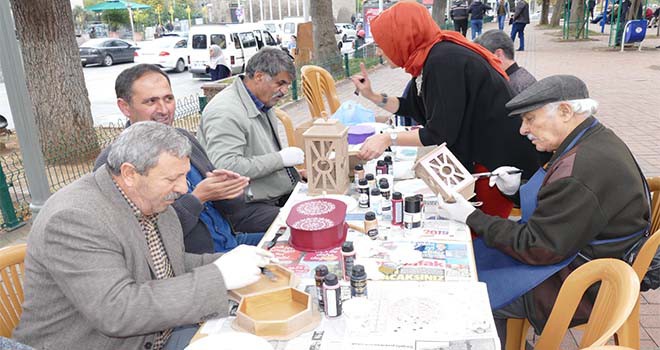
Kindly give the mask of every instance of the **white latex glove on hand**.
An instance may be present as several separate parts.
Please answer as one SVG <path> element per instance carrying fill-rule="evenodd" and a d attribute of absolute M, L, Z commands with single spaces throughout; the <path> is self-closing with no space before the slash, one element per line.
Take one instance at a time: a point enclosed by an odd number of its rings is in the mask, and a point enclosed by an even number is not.
<path fill-rule="evenodd" d="M 256 282 L 259 280 L 261 273 L 260 267 L 266 266 L 274 257 L 271 253 L 255 246 L 244 245 L 240 245 L 219 258 L 212 263 L 219 269 L 223 277 L 227 289 L 230 290 L 241 288 Z"/>
<path fill-rule="evenodd" d="M 474 206 L 467 200 L 461 195 L 457 193 L 453 193 L 452 195 L 455 201 L 454 203 L 450 203 L 442 201 L 439 204 L 442 209 L 446 210 L 448 214 L 447 218 L 458 222 L 465 223 L 469 215 L 476 210 Z"/>
<path fill-rule="evenodd" d="M 492 171 L 493 176 L 489 177 L 489 186 L 492 187 L 496 185 L 501 192 L 506 195 L 512 195 L 516 193 L 519 189 L 521 181 L 521 176 L 520 169 L 510 166 L 502 166 Z M 513 172 L 516 171 L 518 172 L 514 174 L 510 174 L 507 172 Z"/>
<path fill-rule="evenodd" d="M 282 159 L 285 167 L 289 167 L 305 163 L 304 162 L 304 152 L 300 148 L 294 147 L 288 147 L 283 149 L 278 152 Z"/>

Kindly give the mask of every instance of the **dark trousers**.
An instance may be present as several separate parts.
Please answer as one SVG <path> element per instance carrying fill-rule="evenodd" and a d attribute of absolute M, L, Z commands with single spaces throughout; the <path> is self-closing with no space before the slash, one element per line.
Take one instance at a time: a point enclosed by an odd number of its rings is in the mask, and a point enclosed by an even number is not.
<path fill-rule="evenodd" d="M 214 81 L 226 78 L 230 76 L 230 70 L 226 67 L 221 65 L 217 65 L 215 69 L 208 70 L 211 76 L 211 80 Z"/>
<path fill-rule="evenodd" d="M 463 19 L 455 19 L 454 21 L 454 25 L 455 31 L 459 32 L 464 36 L 466 36 L 467 31 L 468 27 L 468 22 L 467 18 Z"/>
<path fill-rule="evenodd" d="M 517 34 L 520 40 L 520 44 L 518 50 L 523 51 L 525 47 L 524 44 L 524 31 L 526 24 L 527 23 L 513 23 L 512 28 L 511 34 L 511 38 L 515 43 L 515 38 Z"/>

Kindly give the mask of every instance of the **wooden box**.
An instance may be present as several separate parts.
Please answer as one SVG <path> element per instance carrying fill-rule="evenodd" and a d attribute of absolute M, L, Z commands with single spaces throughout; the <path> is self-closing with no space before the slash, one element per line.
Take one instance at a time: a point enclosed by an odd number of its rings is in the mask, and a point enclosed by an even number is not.
<path fill-rule="evenodd" d="M 441 197 L 446 201 L 453 201 L 452 192 L 458 193 L 468 200 L 474 196 L 475 179 L 470 172 L 466 169 L 443 143 L 443 144 L 422 156 L 420 156 L 415 164 L 415 172 L 437 196 Z"/>
<path fill-rule="evenodd" d="M 313 298 L 307 293 L 291 288 L 284 288 L 270 292 L 247 296 L 242 299 L 237 310 L 236 317 L 232 325 L 235 329 L 248 332 L 267 339 L 278 340 L 287 340 L 314 329 L 320 322 L 320 314 L 313 305 Z"/>
<path fill-rule="evenodd" d="M 294 287 L 299 283 L 298 278 L 293 271 L 279 265 L 269 265 L 265 267 L 272 273 L 275 278 L 272 278 L 263 273 L 259 280 L 252 284 L 242 288 L 228 291 L 228 295 L 230 299 L 240 302 L 242 298 L 246 296 L 260 293 L 264 293 L 288 287 Z"/>

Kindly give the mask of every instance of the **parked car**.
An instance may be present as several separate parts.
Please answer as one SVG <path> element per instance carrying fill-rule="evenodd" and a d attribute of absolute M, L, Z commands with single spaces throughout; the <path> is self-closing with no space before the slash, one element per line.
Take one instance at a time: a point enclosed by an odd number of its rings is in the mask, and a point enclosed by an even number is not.
<path fill-rule="evenodd" d="M 140 48 L 135 52 L 134 61 L 137 63 L 145 63 L 154 64 L 166 70 L 173 70 L 178 73 L 184 71 L 188 65 L 186 63 L 188 54 L 187 43 L 187 38 L 173 36 L 156 39 L 152 41 L 143 42 Z"/>
<path fill-rule="evenodd" d="M 356 32 L 357 33 L 355 28 L 352 24 L 348 23 L 336 23 L 335 25 L 341 30 L 342 34 L 342 41 L 345 42 L 355 40 L 356 36 Z"/>
<path fill-rule="evenodd" d="M 278 43 L 281 43 L 283 39 L 283 20 L 274 20 L 270 21 L 260 21 L 259 24 L 262 24 L 265 28 L 275 39 Z"/>
<path fill-rule="evenodd" d="M 134 62 L 134 54 L 138 47 L 124 40 L 113 38 L 99 38 L 97 39 L 92 39 L 82 44 L 79 48 L 79 53 L 83 67 L 89 64 L 101 64 L 105 66 L 110 66 L 115 63 L 124 62 Z"/>
<path fill-rule="evenodd" d="M 209 51 L 210 45 L 215 44 L 219 46 L 222 50 L 228 66 L 233 75 L 243 72 L 246 62 L 263 46 L 277 46 L 277 42 L 267 30 L 261 25 L 251 24 L 231 24 L 205 25 L 193 26 L 190 31 L 188 42 L 189 71 L 193 74 L 193 78 L 209 76 L 206 72 L 206 66 L 209 60 Z"/>

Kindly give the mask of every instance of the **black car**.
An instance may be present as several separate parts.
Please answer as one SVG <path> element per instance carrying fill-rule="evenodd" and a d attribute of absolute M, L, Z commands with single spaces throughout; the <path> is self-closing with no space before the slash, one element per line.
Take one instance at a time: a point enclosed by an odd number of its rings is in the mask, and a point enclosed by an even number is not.
<path fill-rule="evenodd" d="M 138 47 L 124 40 L 113 38 L 99 38 L 97 39 L 92 39 L 80 45 L 79 50 L 81 61 L 83 67 L 89 64 L 101 64 L 105 66 L 110 66 L 114 63 L 125 62 L 134 62 L 134 53 Z"/>

